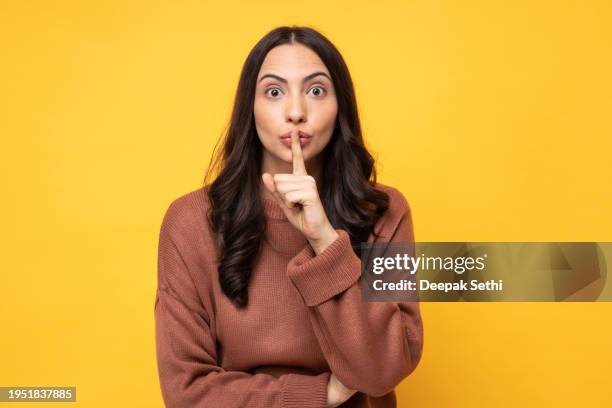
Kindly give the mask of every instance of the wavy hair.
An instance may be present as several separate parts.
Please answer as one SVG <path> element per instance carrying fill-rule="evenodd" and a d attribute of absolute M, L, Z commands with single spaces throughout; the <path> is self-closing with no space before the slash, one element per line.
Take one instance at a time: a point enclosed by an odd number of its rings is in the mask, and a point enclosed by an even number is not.
<path fill-rule="evenodd" d="M 230 121 L 219 150 L 219 140 L 216 145 L 204 179 L 204 187 L 208 186 L 209 209 L 207 217 L 216 236 L 219 251 L 218 268 L 220 285 L 224 293 L 237 308 L 244 308 L 248 303 L 248 286 L 253 266 L 262 243 L 266 227 L 261 200 L 261 169 L 263 148 L 256 131 L 253 110 L 257 77 L 261 66 L 269 51 L 278 45 L 299 43 L 308 47 L 317 54 L 329 70 L 336 93 L 338 110 L 335 128 L 328 144 L 320 154 L 324 154 L 319 194 L 328 218 L 334 228 L 345 230 L 349 235 L 354 252 L 361 257 L 360 243 L 367 241 L 376 223 L 389 206 L 389 196 L 385 192 L 375 189 L 376 179 L 375 161 L 364 145 L 353 84 L 346 64 L 336 47 L 322 34 L 310 27 L 294 26 L 284 26 L 273 29 L 257 43 L 246 58 L 240 76 Z M 213 173 L 218 174 L 209 185 Z"/>

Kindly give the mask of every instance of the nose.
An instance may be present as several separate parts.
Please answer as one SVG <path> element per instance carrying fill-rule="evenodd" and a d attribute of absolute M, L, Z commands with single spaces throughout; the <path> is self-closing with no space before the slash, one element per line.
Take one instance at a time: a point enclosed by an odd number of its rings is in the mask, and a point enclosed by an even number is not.
<path fill-rule="evenodd" d="M 303 99 L 300 95 L 294 95 L 288 99 L 286 110 L 286 116 L 288 121 L 295 124 L 302 123 L 306 121 L 306 110 L 305 105 Z"/>

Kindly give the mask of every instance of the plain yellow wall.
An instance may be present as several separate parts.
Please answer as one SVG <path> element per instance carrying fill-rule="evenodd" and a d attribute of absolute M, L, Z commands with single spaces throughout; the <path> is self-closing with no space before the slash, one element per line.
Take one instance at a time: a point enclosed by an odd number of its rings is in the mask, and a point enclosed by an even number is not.
<path fill-rule="evenodd" d="M 128 1 L 82 2 L 58 1 L 3 1 L 0 5 L 0 114 L 2 197 L 2 273 L 0 287 L 0 386 L 76 385 L 78 401 L 74 407 L 162 407 L 154 350 L 153 302 L 156 283 L 156 253 L 160 219 L 171 200 L 199 187 L 212 150 L 226 125 L 242 63 L 257 40 L 277 25 L 304 24 L 320 30 L 340 48 L 352 73 L 367 143 L 380 160 L 380 181 L 400 188 L 412 206 L 417 241 L 612 241 L 611 147 L 612 87 L 612 7 L 610 1 L 514 1 L 282 2 Z M 612 337 L 610 303 L 424 303 L 425 349 L 419 368 L 398 387 L 399 407 L 542 406 L 602 406 L 608 403 Z"/>

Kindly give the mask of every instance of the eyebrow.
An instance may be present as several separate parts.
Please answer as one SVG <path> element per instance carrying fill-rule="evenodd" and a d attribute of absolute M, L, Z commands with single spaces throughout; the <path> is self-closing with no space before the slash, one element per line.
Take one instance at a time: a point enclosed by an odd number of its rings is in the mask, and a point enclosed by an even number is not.
<path fill-rule="evenodd" d="M 319 71 L 310 74 L 303 78 L 302 83 L 303 83 L 317 76 L 321 75 L 327 77 L 330 81 L 331 82 L 332 81 L 329 75 L 324 72 Z M 274 74 L 264 74 L 266 75 L 262 76 L 258 82 L 260 82 L 264 79 L 268 77 L 276 79 L 281 82 L 285 83 L 286 84 L 288 83 L 287 79 L 281 77 Z"/>

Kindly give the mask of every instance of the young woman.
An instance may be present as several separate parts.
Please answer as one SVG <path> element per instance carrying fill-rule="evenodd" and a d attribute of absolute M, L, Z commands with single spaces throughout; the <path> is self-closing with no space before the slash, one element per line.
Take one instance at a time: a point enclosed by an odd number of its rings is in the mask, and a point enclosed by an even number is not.
<path fill-rule="evenodd" d="M 209 168 L 203 187 L 173 200 L 163 219 L 159 238 L 158 287 L 155 303 L 157 361 L 163 398 L 167 407 L 396 407 L 394 388 L 416 368 L 422 352 L 422 322 L 417 302 L 362 302 L 360 286 L 360 243 L 365 242 L 414 242 L 410 207 L 400 191 L 376 182 L 374 163 L 363 142 L 351 78 L 342 56 L 328 39 L 309 27 L 276 28 L 258 42 L 244 63 L 231 120 L 222 148 Z M 213 181 L 208 183 L 213 168 L 218 171 Z"/>

